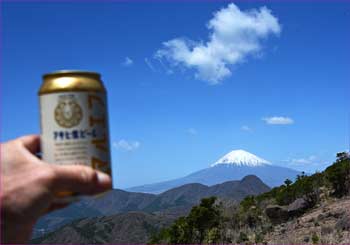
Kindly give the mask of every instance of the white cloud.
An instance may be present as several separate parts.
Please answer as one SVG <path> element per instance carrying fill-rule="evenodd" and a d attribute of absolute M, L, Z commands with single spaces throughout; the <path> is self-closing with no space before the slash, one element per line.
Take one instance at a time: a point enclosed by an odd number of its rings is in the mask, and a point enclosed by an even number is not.
<path fill-rule="evenodd" d="M 182 67 L 195 70 L 195 78 L 206 81 L 212 84 L 217 84 L 232 74 L 232 66 L 242 62 L 249 55 L 258 54 L 261 49 L 261 40 L 266 38 L 271 34 L 280 34 L 281 28 L 276 17 L 272 15 L 270 10 L 263 6 L 259 10 L 255 9 L 241 11 L 233 2 L 226 7 L 214 13 L 214 17 L 208 22 L 207 27 L 209 30 L 209 40 L 206 42 L 197 42 L 184 38 L 176 38 L 162 43 L 163 47 L 156 52 L 155 59 L 165 59 L 173 66 Z"/>
<path fill-rule="evenodd" d="M 330 164 L 331 161 L 328 161 L 320 158 L 319 156 L 311 155 L 311 156 L 299 158 L 295 158 L 284 160 L 285 164 L 290 167 L 311 173 L 315 171 L 321 171 Z"/>
<path fill-rule="evenodd" d="M 189 128 L 187 131 L 187 133 L 191 134 L 192 135 L 197 135 L 198 133 L 198 131 L 197 130 L 193 128 Z"/>
<path fill-rule="evenodd" d="M 149 59 L 147 58 L 144 59 L 144 60 L 147 66 L 153 71 L 155 71 L 155 69 L 153 65 Z"/>
<path fill-rule="evenodd" d="M 266 117 L 261 119 L 267 123 L 265 124 L 276 125 L 283 125 L 294 124 L 294 120 L 292 118 L 280 116 L 275 116 L 271 117 Z"/>
<path fill-rule="evenodd" d="M 313 164 L 315 164 L 315 160 L 317 160 L 317 157 L 313 155 L 306 158 L 303 158 L 291 159 L 290 162 L 291 163 L 295 165 Z"/>
<path fill-rule="evenodd" d="M 166 74 L 170 75 L 174 73 L 172 69 L 171 69 L 163 63 L 162 59 L 159 58 L 157 59 L 159 63 L 160 63 L 162 68 L 163 68 L 166 73 Z"/>
<path fill-rule="evenodd" d="M 253 131 L 252 128 L 248 127 L 250 126 L 244 125 L 241 127 L 242 132 L 243 131 L 252 132 Z"/>
<path fill-rule="evenodd" d="M 134 63 L 132 59 L 128 57 L 125 57 L 124 62 L 123 60 L 122 65 L 127 67 L 133 65 L 133 63 Z"/>
<path fill-rule="evenodd" d="M 127 151 L 133 151 L 139 148 L 141 144 L 140 143 L 139 141 L 127 141 L 123 139 L 120 140 L 116 142 L 113 142 L 113 147 L 115 147 L 117 149 Z"/>

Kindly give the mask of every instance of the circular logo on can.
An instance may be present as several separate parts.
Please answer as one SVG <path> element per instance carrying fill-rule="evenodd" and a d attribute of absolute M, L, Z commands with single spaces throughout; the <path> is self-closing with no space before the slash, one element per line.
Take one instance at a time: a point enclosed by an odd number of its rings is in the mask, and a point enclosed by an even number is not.
<path fill-rule="evenodd" d="M 55 109 L 55 119 L 58 124 L 59 125 L 65 128 L 71 128 L 78 125 L 82 119 L 83 115 L 81 107 L 79 105 L 74 99 L 71 98 L 69 99 L 60 100 Z"/>

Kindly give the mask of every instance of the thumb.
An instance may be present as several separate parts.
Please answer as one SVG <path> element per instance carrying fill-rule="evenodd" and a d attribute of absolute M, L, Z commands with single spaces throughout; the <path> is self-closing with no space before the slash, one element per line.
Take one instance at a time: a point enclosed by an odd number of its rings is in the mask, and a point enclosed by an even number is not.
<path fill-rule="evenodd" d="M 76 192 L 82 194 L 94 194 L 105 191 L 112 188 L 112 184 L 111 177 L 108 175 L 99 171 L 95 170 L 90 167 L 81 165 L 52 165 L 54 172 L 54 177 L 52 183 L 51 190 L 54 192 L 65 191 Z"/>
<path fill-rule="evenodd" d="M 18 138 L 18 139 L 23 145 L 26 149 L 27 149 L 33 154 L 37 153 L 40 149 L 40 136 L 38 135 L 28 135 Z"/>

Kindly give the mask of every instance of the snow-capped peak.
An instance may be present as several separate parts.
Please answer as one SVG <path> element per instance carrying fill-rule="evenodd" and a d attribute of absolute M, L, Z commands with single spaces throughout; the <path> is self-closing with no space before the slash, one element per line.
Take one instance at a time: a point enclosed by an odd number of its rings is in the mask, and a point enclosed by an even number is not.
<path fill-rule="evenodd" d="M 252 167 L 257 166 L 261 166 L 266 164 L 270 164 L 270 162 L 258 157 L 255 155 L 243 150 L 233 150 L 227 154 L 211 165 L 211 167 L 216 166 L 222 164 L 232 165 L 239 166 L 250 166 Z"/>

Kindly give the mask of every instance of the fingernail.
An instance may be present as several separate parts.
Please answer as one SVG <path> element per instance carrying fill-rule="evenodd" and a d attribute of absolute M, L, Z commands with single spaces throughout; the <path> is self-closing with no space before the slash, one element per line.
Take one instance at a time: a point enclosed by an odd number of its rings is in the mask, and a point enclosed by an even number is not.
<path fill-rule="evenodd" d="M 97 172 L 97 177 L 99 185 L 100 184 L 105 184 L 110 183 L 111 180 L 109 175 L 106 174 L 101 172 Z"/>

